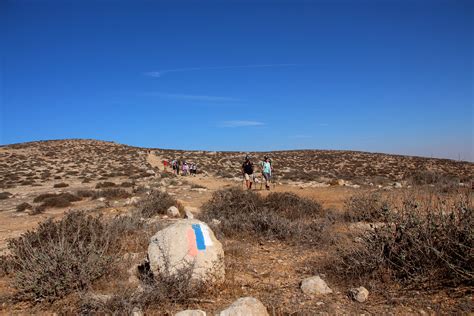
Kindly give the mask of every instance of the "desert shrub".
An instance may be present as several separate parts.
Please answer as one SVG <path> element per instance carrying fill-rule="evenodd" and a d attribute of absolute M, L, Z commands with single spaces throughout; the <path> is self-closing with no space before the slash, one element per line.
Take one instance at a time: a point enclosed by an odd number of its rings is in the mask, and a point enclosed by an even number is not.
<path fill-rule="evenodd" d="M 94 199 L 96 199 L 102 197 L 111 199 L 118 198 L 127 198 L 131 196 L 131 194 L 127 191 L 123 189 L 117 188 L 107 188 L 109 189 L 105 189 L 97 191 L 96 191 L 92 197 Z"/>
<path fill-rule="evenodd" d="M 302 198 L 290 193 L 272 193 L 267 198 L 263 198 L 259 195 L 251 191 L 247 191 L 237 188 L 230 188 L 215 192 L 211 198 L 203 207 L 204 212 L 200 216 L 205 222 L 212 222 L 213 218 L 221 221 L 217 231 L 222 233 L 226 236 L 235 236 L 239 237 L 252 236 L 258 236 L 290 241 L 302 240 L 306 242 L 315 242 L 320 240 L 320 236 L 327 223 L 322 217 L 323 213 L 322 207 L 314 201 Z"/>
<path fill-rule="evenodd" d="M 277 193 L 273 192 L 268 195 L 265 200 L 265 206 L 282 216 L 291 220 L 307 217 L 309 218 L 321 216 L 323 214 L 323 210 L 322 206 L 318 203 L 312 200 L 306 198 L 300 197 L 296 194 L 287 192 L 281 193 Z"/>
<path fill-rule="evenodd" d="M 57 183 L 56 185 L 55 183 L 53 187 L 56 188 L 61 188 L 70 186 L 66 183 Z"/>
<path fill-rule="evenodd" d="M 26 210 L 27 209 L 32 209 L 32 207 L 29 203 L 25 202 L 22 203 L 18 205 L 17 204 L 16 211 L 18 212 L 22 212 Z"/>
<path fill-rule="evenodd" d="M 174 307 L 179 304 L 185 306 L 209 294 L 217 286 L 208 284 L 207 282 L 199 282 L 192 278 L 193 264 L 189 263 L 173 274 L 163 273 L 156 275 L 151 274 L 149 270 L 149 265 L 145 264 L 140 267 L 141 272 L 142 288 L 140 291 L 127 289 L 118 293 L 107 300 L 100 300 L 90 296 L 85 296 L 80 303 L 80 314 L 133 314 L 133 309 L 138 308 L 142 309 L 151 308 L 168 309 Z"/>
<path fill-rule="evenodd" d="M 133 187 L 135 184 L 132 182 L 123 182 L 119 185 L 122 187 Z"/>
<path fill-rule="evenodd" d="M 450 202 L 442 195 L 421 199 L 405 198 L 400 206 L 392 205 L 385 215 L 387 224 L 378 227 L 362 236 L 362 243 L 352 249 L 339 251 L 340 260 L 339 264 L 332 264 L 332 268 L 338 268 L 338 272 L 353 277 L 390 277 L 395 281 L 416 286 L 435 287 L 440 285 L 447 286 L 456 286 L 462 284 L 472 285 L 474 278 L 474 236 L 472 232 L 474 217 L 472 202 L 468 193 L 461 195 L 457 195 Z"/>
<path fill-rule="evenodd" d="M 364 192 L 353 195 L 345 201 L 344 208 L 344 217 L 347 221 L 356 222 L 360 221 L 375 222 L 381 221 L 385 218 L 385 214 L 388 210 L 388 206 L 386 201 L 382 197 L 380 193 L 376 192 Z"/>
<path fill-rule="evenodd" d="M 191 188 L 201 188 L 206 189 L 206 187 L 202 185 L 198 184 L 193 184 L 192 183 Z"/>
<path fill-rule="evenodd" d="M 457 190 L 459 187 L 460 178 L 456 176 L 442 172 L 438 172 L 430 171 L 424 170 L 426 171 L 417 171 L 406 176 L 413 185 L 431 185 L 436 187 L 439 191 L 444 192 L 451 192 Z"/>
<path fill-rule="evenodd" d="M 86 198 L 93 197 L 95 193 L 93 190 L 78 190 L 76 193 L 77 196 L 81 198 Z"/>
<path fill-rule="evenodd" d="M 116 184 L 112 182 L 101 182 L 97 183 L 95 187 L 96 189 L 107 188 L 114 187 Z"/>
<path fill-rule="evenodd" d="M 166 214 L 167 209 L 172 206 L 177 206 L 177 201 L 172 196 L 165 192 L 157 191 L 152 191 L 147 197 L 140 201 L 138 205 L 138 209 L 142 217 L 149 218 L 159 214 Z"/>
<path fill-rule="evenodd" d="M 8 199 L 12 194 L 8 192 L 0 192 L 0 200 Z"/>
<path fill-rule="evenodd" d="M 7 259 L 14 273 L 13 286 L 18 290 L 17 294 L 20 299 L 35 301 L 52 301 L 65 295 L 75 290 L 80 290 L 88 287 L 92 281 L 105 273 L 112 258 L 107 255 L 107 251 L 116 237 L 108 233 L 108 226 L 99 219 L 86 215 L 82 212 L 70 212 L 62 220 L 55 222 L 50 219 L 40 224 L 35 231 L 29 231 L 17 239 L 13 239 L 8 242 L 8 248 L 10 252 Z"/>
<path fill-rule="evenodd" d="M 42 202 L 42 204 L 46 207 L 65 207 L 70 206 L 72 201 L 73 202 L 79 201 L 82 199 L 70 193 L 63 193 L 59 194 L 54 194 L 47 196 L 47 194 L 43 195 L 42 194 L 42 198 L 38 200 L 40 196 L 34 199 L 34 203 L 36 201 Z"/>

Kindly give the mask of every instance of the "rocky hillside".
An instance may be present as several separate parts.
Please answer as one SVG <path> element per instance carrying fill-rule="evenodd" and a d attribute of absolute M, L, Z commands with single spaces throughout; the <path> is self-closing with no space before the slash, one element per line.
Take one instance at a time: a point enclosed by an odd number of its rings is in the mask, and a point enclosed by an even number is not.
<path fill-rule="evenodd" d="M 450 160 L 349 151 L 309 150 L 262 152 L 261 153 L 188 151 L 140 148 L 108 142 L 91 140 L 58 140 L 24 143 L 0 147 L 0 188 L 11 188 L 17 186 L 34 186 L 46 181 L 74 178 L 84 181 L 100 181 L 116 177 L 127 177 L 133 180 L 150 176 L 147 172 L 151 167 L 147 161 L 147 155 L 151 152 L 161 159 L 171 160 L 176 159 L 197 163 L 200 171 L 212 175 L 228 178 L 239 176 L 241 163 L 245 154 L 250 154 L 255 163 L 261 160 L 265 154 L 272 158 L 276 177 L 282 181 L 310 181 L 329 182 L 335 179 L 351 180 L 355 183 L 363 184 L 405 180 L 415 177 L 443 177 L 456 178 L 465 183 L 474 177 L 474 163 Z"/>

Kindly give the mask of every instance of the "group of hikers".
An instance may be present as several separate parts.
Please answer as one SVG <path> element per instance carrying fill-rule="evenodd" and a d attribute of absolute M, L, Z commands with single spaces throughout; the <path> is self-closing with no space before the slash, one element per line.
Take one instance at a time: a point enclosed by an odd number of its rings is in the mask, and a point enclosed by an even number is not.
<path fill-rule="evenodd" d="M 167 160 L 163 161 L 163 162 L 165 169 L 169 164 L 176 175 L 179 175 L 181 170 L 181 175 L 185 176 L 189 175 L 194 176 L 196 176 L 197 172 L 197 164 L 193 163 L 188 163 L 185 161 L 181 162 L 180 160 L 175 159 L 173 159 L 170 164 Z"/>
<path fill-rule="evenodd" d="M 187 176 L 187 175 L 196 176 L 197 172 L 197 164 L 193 163 L 189 163 L 185 161 L 181 161 L 177 159 L 175 159 L 170 162 L 166 160 L 163 160 L 163 164 L 165 168 L 171 167 L 173 171 L 176 175 L 180 175 Z M 247 155 L 242 165 L 241 170 L 245 183 L 246 188 L 251 191 L 253 183 L 258 183 L 259 180 L 254 169 L 254 165 L 251 161 L 250 155 Z M 266 189 L 270 191 L 270 185 L 272 177 L 273 168 L 271 159 L 267 156 L 264 156 L 264 160 L 259 163 L 259 168 L 264 180 Z"/>
<path fill-rule="evenodd" d="M 242 173 L 245 181 L 245 185 L 248 190 L 252 190 L 252 185 L 254 182 L 258 182 L 258 178 L 255 176 L 254 169 L 254 165 L 251 161 L 249 156 L 247 155 L 241 169 L 242 169 Z M 271 160 L 268 156 L 264 156 L 264 160 L 259 164 L 260 170 L 264 179 L 265 183 L 265 188 L 270 191 L 270 186 L 272 175 L 273 169 Z"/>

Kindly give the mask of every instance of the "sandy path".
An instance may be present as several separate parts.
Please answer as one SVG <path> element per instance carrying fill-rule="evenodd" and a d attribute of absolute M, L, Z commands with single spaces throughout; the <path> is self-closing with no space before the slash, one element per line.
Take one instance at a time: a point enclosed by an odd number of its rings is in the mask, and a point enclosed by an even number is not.
<path fill-rule="evenodd" d="M 161 171 L 164 171 L 165 169 L 162 161 L 163 161 L 162 157 L 156 155 L 156 152 L 151 152 L 151 153 L 147 155 L 146 159 L 149 164 L 153 167 L 157 168 Z"/>

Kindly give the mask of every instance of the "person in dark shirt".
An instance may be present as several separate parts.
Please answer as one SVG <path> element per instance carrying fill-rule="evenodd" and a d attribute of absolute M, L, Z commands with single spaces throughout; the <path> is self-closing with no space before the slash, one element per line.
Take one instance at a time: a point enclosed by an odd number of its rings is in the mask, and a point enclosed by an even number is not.
<path fill-rule="evenodd" d="M 245 156 L 245 161 L 242 166 L 242 171 L 247 189 L 249 190 L 252 188 L 253 178 L 254 177 L 253 172 L 253 165 L 251 161 L 249 156 Z"/>

